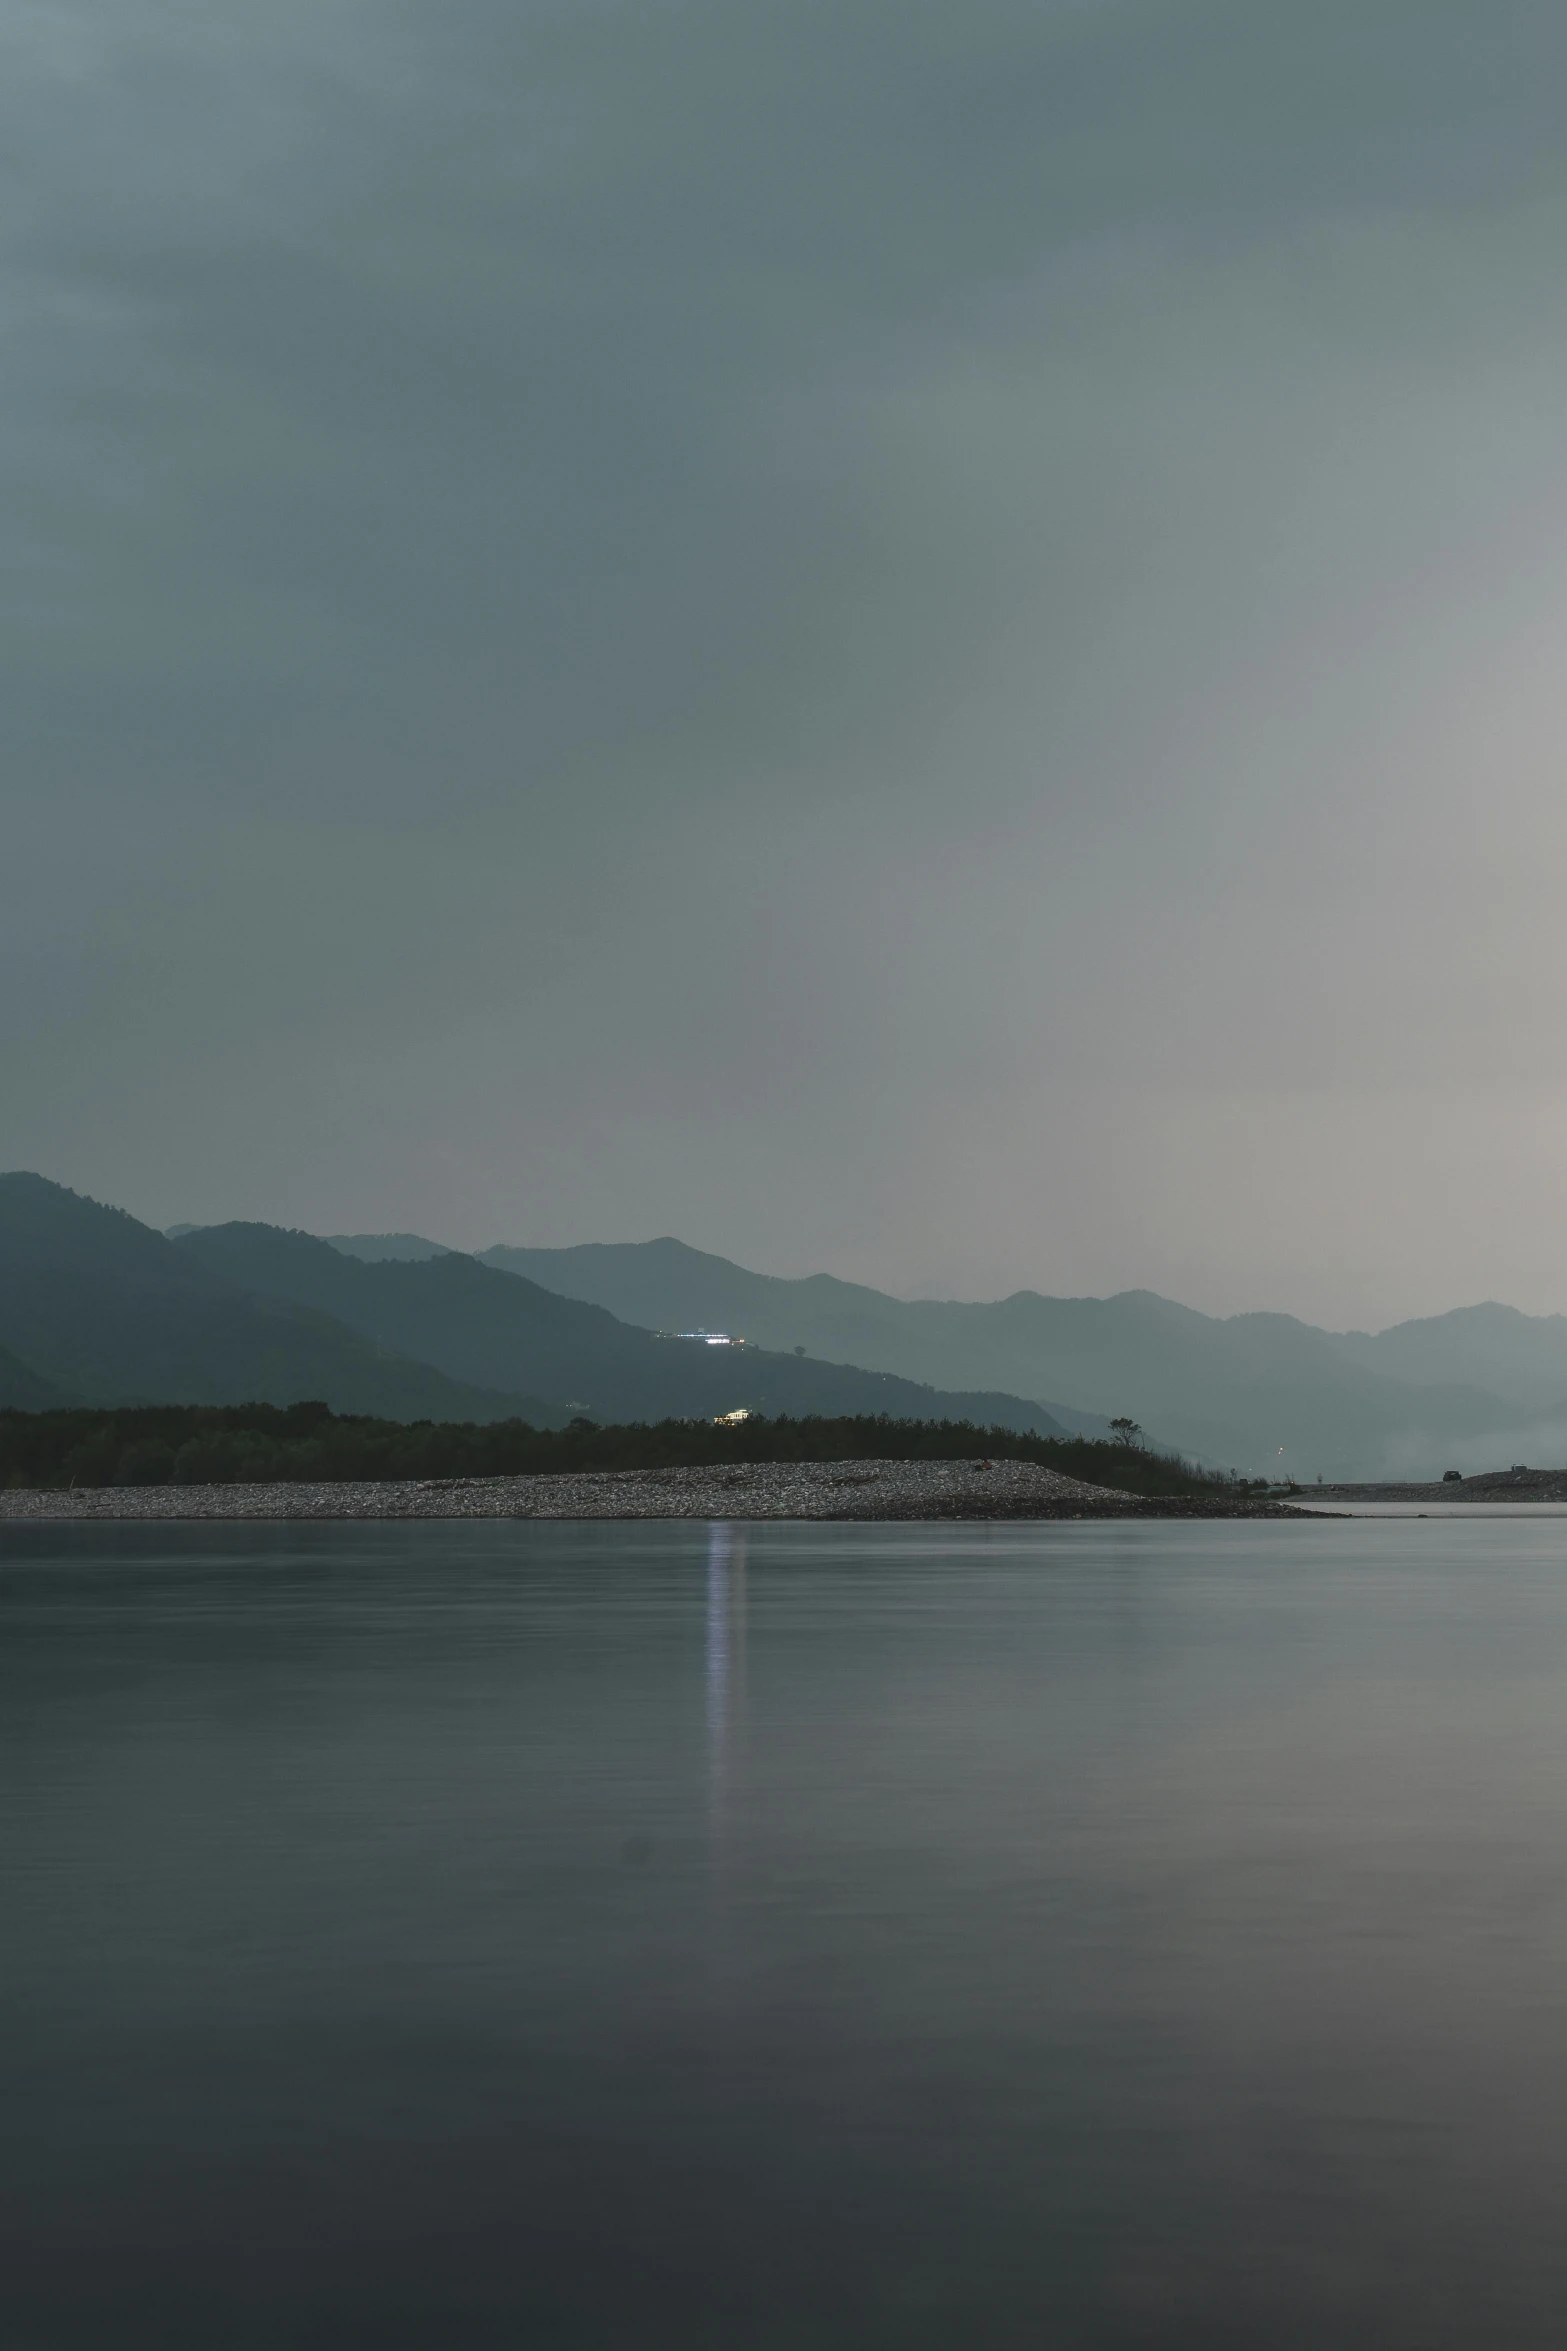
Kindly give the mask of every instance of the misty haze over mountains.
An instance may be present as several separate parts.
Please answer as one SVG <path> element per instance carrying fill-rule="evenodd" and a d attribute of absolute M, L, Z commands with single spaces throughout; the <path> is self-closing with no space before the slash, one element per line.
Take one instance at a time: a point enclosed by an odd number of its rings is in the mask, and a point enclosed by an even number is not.
<path fill-rule="evenodd" d="M 991 1304 L 905 1300 L 830 1276 L 773 1278 L 666 1237 L 649 1242 L 538 1250 L 499 1244 L 479 1253 L 479 1260 L 653 1329 L 707 1327 L 731 1331 L 769 1349 L 804 1347 L 813 1356 L 924 1380 L 1049 1397 L 1049 1412 L 1076 1432 L 1102 1435 L 1111 1417 L 1127 1412 L 1163 1441 L 1210 1463 L 1310 1477 L 1425 1476 L 1450 1465 L 1471 1472 L 1510 1458 L 1567 1458 L 1567 1316 L 1533 1317 L 1493 1302 L 1401 1324 L 1379 1334 L 1326 1332 L 1288 1316 L 1254 1312 L 1220 1320 L 1139 1290 L 1104 1299 L 1053 1299 L 1025 1291 Z M 442 1244 L 406 1234 L 337 1236 L 333 1246 L 363 1258 L 440 1254 Z"/>
<path fill-rule="evenodd" d="M 1370 1334 L 1325 1332 L 1283 1314 L 1210 1317 L 1147 1292 L 1065 1300 L 1024 1291 L 990 1304 L 902 1299 L 827 1275 L 781 1280 L 671 1240 L 539 1250 L 501 1244 L 472 1256 L 410 1232 L 319 1237 L 254 1222 L 159 1232 L 34 1175 L 0 1176 L 0 1405 L 33 1410 L 64 1403 L 327 1401 L 337 1410 L 411 1419 L 563 1421 L 579 1412 L 604 1421 L 709 1416 L 731 1410 L 967 1419 L 1045 1433 L 1103 1435 L 1112 1416 L 1129 1414 L 1157 1440 L 1208 1464 L 1311 1478 L 1413 1476 L 1567 1458 L 1567 1321 L 1486 1303 Z M 718 1348 L 676 1333 L 720 1330 L 747 1344 Z"/>
<path fill-rule="evenodd" d="M 1313 1476 L 1421 1476 L 1451 1465 L 1470 1472 L 1512 1458 L 1567 1457 L 1567 1316 L 1532 1318 L 1504 1305 L 1485 1304 L 1399 1325 L 1378 1335 L 1330 1333 L 1281 1314 L 1251 1313 L 1220 1320 L 1138 1290 L 1105 1299 L 1058 1299 L 1025 1291 L 991 1304 L 904 1300 L 826 1275 L 791 1281 L 760 1275 L 667 1238 L 647 1243 L 536 1250 L 501 1246 L 482 1252 L 484 1261 L 653 1325 L 682 1321 L 736 1328 L 767 1347 L 806 1345 L 813 1355 L 929 1378 L 1070 1398 L 1073 1416 L 1131 1414 L 1164 1441 L 1211 1463 Z"/>

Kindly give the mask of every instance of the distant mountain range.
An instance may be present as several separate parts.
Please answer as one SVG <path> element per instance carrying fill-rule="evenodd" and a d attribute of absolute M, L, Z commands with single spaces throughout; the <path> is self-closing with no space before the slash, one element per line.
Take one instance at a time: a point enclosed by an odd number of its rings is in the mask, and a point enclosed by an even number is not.
<path fill-rule="evenodd" d="M 398 1232 L 372 1235 L 332 1235 L 322 1236 L 332 1247 L 347 1255 L 369 1263 L 392 1262 L 419 1262 L 455 1253 L 440 1244 L 429 1241 L 415 1234 Z M 169 1238 L 182 1238 L 187 1233 L 201 1228 L 170 1228 Z"/>
<path fill-rule="evenodd" d="M 941 1390 L 883 1372 L 749 1347 L 715 1347 L 630 1326 L 593 1302 L 578 1301 L 432 1244 L 418 1257 L 405 1247 L 411 1236 L 382 1236 L 375 1254 L 362 1257 L 312 1236 L 255 1223 L 181 1229 L 173 1239 L 33 1174 L 0 1176 L 0 1404 L 293 1401 L 316 1396 L 340 1410 L 390 1417 L 495 1420 L 516 1415 L 547 1427 L 580 1413 L 600 1421 L 714 1416 L 740 1407 L 777 1413 L 972 1419 L 1050 1435 L 1066 1433 L 1038 1404 L 1010 1393 Z"/>
<path fill-rule="evenodd" d="M 172 1238 L 35 1175 L 0 1176 L 0 1407 L 35 1409 L 56 1403 L 326 1401 L 337 1410 L 406 1419 L 524 1419 L 549 1427 L 580 1413 L 599 1420 L 705 1417 L 731 1410 L 966 1418 L 1043 1432 L 1101 1434 L 1118 1414 L 1209 1465 L 1337 1477 L 1399 1476 L 1567 1460 L 1567 1321 L 1488 1303 L 1370 1333 L 1333 1334 L 1280 1314 L 1209 1317 L 1144 1291 L 1100 1299 L 1056 1299 L 1025 1291 L 991 1304 L 904 1300 L 829 1276 L 779 1280 L 671 1240 L 547 1250 L 497 1246 L 472 1257 L 412 1233 L 318 1237 L 257 1224 L 178 1229 Z M 677 1333 L 719 1330 L 747 1344 L 716 1347 Z"/>
<path fill-rule="evenodd" d="M 739 1407 L 776 1413 L 887 1413 L 902 1417 L 969 1418 L 1048 1433 L 1065 1433 L 1040 1405 L 996 1391 L 959 1393 L 882 1372 L 754 1348 L 725 1348 L 632 1326 L 595 1303 L 578 1301 L 460 1253 L 364 1261 L 322 1240 L 264 1225 L 234 1224 L 190 1233 L 173 1245 L 242 1290 L 320 1309 L 359 1333 L 433 1365 L 445 1374 L 485 1384 L 551 1392 L 571 1411 L 608 1421 L 710 1416 Z"/>
<path fill-rule="evenodd" d="M 553 1250 L 491 1247 L 480 1260 L 653 1327 L 714 1323 L 774 1348 L 804 1344 L 813 1354 L 958 1386 L 993 1386 L 1029 1396 L 1073 1399 L 1050 1410 L 1075 1424 L 1126 1413 L 1181 1450 L 1213 1464 L 1329 1477 L 1427 1474 L 1452 1465 L 1468 1471 L 1515 1459 L 1567 1459 L 1567 1316 L 1537 1318 L 1491 1303 L 1397 1326 L 1378 1335 L 1329 1333 L 1282 1314 L 1255 1313 L 1217 1320 L 1142 1290 L 1102 1299 L 1056 1299 L 1024 1290 L 991 1305 L 904 1300 L 823 1274 L 792 1281 L 761 1275 L 672 1239 Z"/>

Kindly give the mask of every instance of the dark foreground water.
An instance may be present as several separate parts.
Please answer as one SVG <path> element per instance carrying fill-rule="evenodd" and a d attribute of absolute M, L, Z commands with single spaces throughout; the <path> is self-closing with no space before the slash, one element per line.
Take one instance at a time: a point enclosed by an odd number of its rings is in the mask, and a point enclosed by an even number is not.
<path fill-rule="evenodd" d="M 1192 2346 L 1557 2347 L 1567 2335 L 1567 1521 L 917 1528 L 470 1525 L 0 1530 L 0 2343 L 5 2351 L 479 2347 Z"/>

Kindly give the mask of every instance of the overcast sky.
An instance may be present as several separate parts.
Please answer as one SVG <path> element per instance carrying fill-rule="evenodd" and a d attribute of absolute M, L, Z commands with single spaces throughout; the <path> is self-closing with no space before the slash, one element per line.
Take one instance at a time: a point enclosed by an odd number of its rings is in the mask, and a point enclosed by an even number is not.
<path fill-rule="evenodd" d="M 1362 1326 L 1484 1297 L 1567 1310 L 1567 141 L 1567 9 L 1535 0 L 399 0 L 0 0 L 4 629 L 0 636 L 0 1154 L 161 1222 L 252 1216 L 325 1230 L 415 1228 L 463 1246 L 677 1235 L 775 1272 L 827 1269 L 913 1294 L 1154 1287 L 1213 1311 L 1268 1305 Z"/>

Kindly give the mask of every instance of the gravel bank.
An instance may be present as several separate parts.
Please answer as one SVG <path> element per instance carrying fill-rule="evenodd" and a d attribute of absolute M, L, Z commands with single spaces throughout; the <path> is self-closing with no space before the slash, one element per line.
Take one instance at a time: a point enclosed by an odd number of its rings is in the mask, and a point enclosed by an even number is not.
<path fill-rule="evenodd" d="M 910 1520 L 914 1519 L 1296 1515 L 1271 1504 L 1142 1500 L 1023 1462 L 978 1460 L 907 1462 L 862 1460 L 827 1463 L 780 1463 L 466 1480 L 93 1488 L 70 1491 L 0 1490 L 0 1521 L 232 1519 L 392 1519 L 417 1518 Z"/>
<path fill-rule="evenodd" d="M 1480 1473 L 1460 1480 L 1425 1483 L 1361 1483 L 1309 1488 L 1311 1500 L 1331 1503 L 1361 1501 L 1427 1504 L 1432 1503 L 1567 1502 L 1567 1472 L 1524 1469 Z"/>

